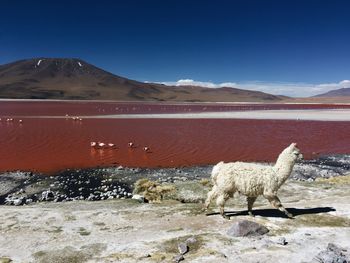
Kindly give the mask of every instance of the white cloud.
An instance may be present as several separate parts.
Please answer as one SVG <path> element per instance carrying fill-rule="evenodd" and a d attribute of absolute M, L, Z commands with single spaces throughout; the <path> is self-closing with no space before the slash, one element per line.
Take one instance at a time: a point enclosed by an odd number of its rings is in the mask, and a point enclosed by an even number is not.
<path fill-rule="evenodd" d="M 161 82 L 161 84 L 176 86 L 198 86 L 210 88 L 230 87 L 236 87 L 237 85 L 237 83 L 229 82 L 221 83 L 217 84 L 212 82 L 207 82 L 197 81 L 190 79 L 180 79 L 180 80 L 173 82 Z"/>
<path fill-rule="evenodd" d="M 174 82 L 159 82 L 162 84 L 176 86 L 199 86 L 211 88 L 230 87 L 243 89 L 250 90 L 255 90 L 273 94 L 278 95 L 283 95 L 295 97 L 307 97 L 316 95 L 327 92 L 331 90 L 343 88 L 350 88 L 350 80 L 344 80 L 337 83 L 312 84 L 308 83 L 297 83 L 275 82 L 263 82 L 259 81 L 239 82 L 229 82 L 221 83 L 207 82 L 197 81 L 190 79 L 181 79 Z"/>
<path fill-rule="evenodd" d="M 164 82 L 163 84 L 169 85 L 180 86 L 199 86 L 211 88 L 228 87 L 234 87 L 238 84 L 231 82 L 217 84 L 212 82 L 209 82 L 195 81 L 191 79 L 181 79 L 175 82 Z"/>

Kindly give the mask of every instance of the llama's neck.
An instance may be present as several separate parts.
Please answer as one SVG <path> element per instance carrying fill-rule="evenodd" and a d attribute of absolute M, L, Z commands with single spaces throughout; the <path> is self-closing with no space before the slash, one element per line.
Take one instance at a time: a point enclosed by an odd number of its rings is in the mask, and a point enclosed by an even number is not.
<path fill-rule="evenodd" d="M 281 185 L 287 180 L 291 173 L 295 163 L 295 161 L 282 153 L 278 158 L 275 165 L 274 166 L 274 170 L 276 173 L 278 183 L 279 187 Z"/>

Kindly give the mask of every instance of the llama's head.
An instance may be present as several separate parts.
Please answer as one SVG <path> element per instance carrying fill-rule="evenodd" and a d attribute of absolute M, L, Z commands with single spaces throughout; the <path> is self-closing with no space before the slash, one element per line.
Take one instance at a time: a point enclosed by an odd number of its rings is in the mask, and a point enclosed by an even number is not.
<path fill-rule="evenodd" d="M 299 148 L 298 148 L 296 143 L 292 143 L 289 147 L 284 150 L 289 154 L 293 161 L 295 161 L 302 160 L 303 158 L 303 157 L 302 153 L 301 153 Z"/>
<path fill-rule="evenodd" d="M 303 158 L 303 156 L 298 148 L 296 143 L 292 143 L 291 145 L 284 149 L 278 158 L 277 163 L 282 163 L 286 164 L 287 163 L 294 164 L 296 161 L 304 159 Z"/>
<path fill-rule="evenodd" d="M 302 160 L 303 156 L 298 148 L 296 143 L 292 143 L 291 145 L 284 149 L 280 155 L 279 156 L 276 162 L 274 167 L 277 172 L 277 174 L 281 180 L 278 182 L 282 183 L 289 177 L 295 164 L 298 160 Z"/>

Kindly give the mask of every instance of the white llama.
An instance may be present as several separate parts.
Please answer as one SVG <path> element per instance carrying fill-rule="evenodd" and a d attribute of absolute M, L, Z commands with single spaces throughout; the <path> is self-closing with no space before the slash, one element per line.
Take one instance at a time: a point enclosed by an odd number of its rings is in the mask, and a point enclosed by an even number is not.
<path fill-rule="evenodd" d="M 285 213 L 290 218 L 294 217 L 283 206 L 277 195 L 277 191 L 290 175 L 296 161 L 302 159 L 303 157 L 295 142 L 290 145 L 290 146 L 283 150 L 274 166 L 253 163 L 237 162 L 225 163 L 221 162 L 213 167 L 211 178 L 213 184 L 213 188 L 208 194 L 208 196 L 205 202 L 205 207 L 207 210 L 213 198 L 217 198 L 216 202 L 220 209 L 220 213 L 224 218 L 229 219 L 229 217 L 225 215 L 224 210 L 225 202 L 237 192 L 246 196 L 247 196 L 248 210 L 249 215 L 253 216 L 252 209 L 254 203 L 258 196 L 262 195 L 270 202 L 272 206 Z"/>

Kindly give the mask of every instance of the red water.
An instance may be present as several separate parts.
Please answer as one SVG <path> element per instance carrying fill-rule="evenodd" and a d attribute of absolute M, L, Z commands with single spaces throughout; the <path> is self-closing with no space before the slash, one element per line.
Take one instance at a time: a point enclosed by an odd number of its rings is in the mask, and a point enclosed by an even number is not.
<path fill-rule="evenodd" d="M 4 121 L 4 116 L 27 115 L 57 115 L 66 113 L 83 115 L 84 113 L 80 108 L 83 104 L 76 105 L 70 102 L 66 110 L 52 106 L 50 102 L 46 102 L 39 107 L 35 104 L 30 107 L 17 102 L 13 104 L 0 102 L 0 116 L 2 120 L 0 124 L 0 171 L 11 170 L 30 170 L 50 173 L 68 168 L 79 168 L 120 165 L 132 167 L 175 167 L 208 164 L 214 164 L 220 161 L 274 161 L 281 151 L 292 142 L 297 142 L 306 158 L 313 158 L 320 154 L 337 153 L 350 153 L 350 122 L 301 121 L 279 120 L 195 119 L 84 119 L 81 123 L 70 119 L 55 119 L 25 118 L 23 123 Z M 90 141 L 110 142 L 117 145 L 117 149 L 91 149 Z M 133 149 L 126 147 L 129 141 L 134 142 L 137 147 Z M 141 149 L 145 146 L 150 147 L 152 153 L 146 153 Z M 91 106 L 85 115 L 91 114 L 95 109 Z M 150 105 L 138 105 L 146 108 Z M 155 105 L 159 110 L 162 105 Z"/>

